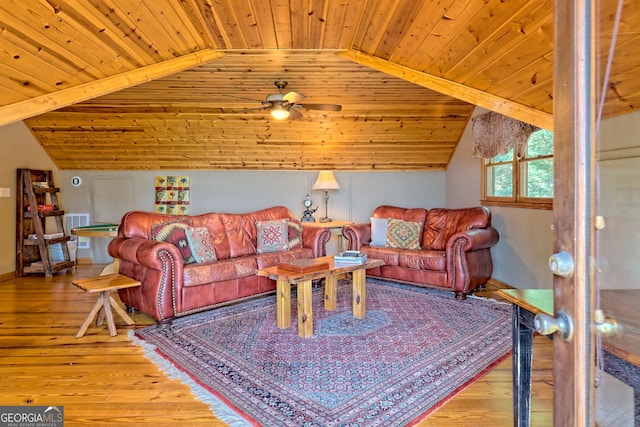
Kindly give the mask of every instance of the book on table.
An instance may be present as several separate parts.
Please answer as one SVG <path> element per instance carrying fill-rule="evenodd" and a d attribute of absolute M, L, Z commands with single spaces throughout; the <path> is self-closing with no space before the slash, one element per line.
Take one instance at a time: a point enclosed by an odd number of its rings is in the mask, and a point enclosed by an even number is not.
<path fill-rule="evenodd" d="M 339 254 L 334 256 L 334 263 L 339 264 L 364 264 L 367 260 L 367 254 L 359 251 L 349 250 L 351 251 L 345 251 Z"/>

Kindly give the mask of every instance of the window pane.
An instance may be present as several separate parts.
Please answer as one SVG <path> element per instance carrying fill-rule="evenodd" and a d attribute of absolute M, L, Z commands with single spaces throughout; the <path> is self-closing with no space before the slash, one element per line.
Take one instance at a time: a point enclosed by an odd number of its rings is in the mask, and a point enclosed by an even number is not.
<path fill-rule="evenodd" d="M 490 163 L 497 163 L 511 161 L 513 160 L 513 147 L 508 153 L 495 156 L 495 157 L 490 160 Z"/>
<path fill-rule="evenodd" d="M 504 164 L 502 165 L 487 167 L 487 195 L 495 197 L 513 197 L 513 164 Z"/>
<path fill-rule="evenodd" d="M 540 156 L 552 155 L 554 144 L 553 133 L 544 129 L 542 129 L 531 134 L 528 140 L 526 158 L 534 158 Z"/>
<path fill-rule="evenodd" d="M 553 198 L 553 159 L 541 159 L 543 160 L 530 161 L 521 163 L 521 171 L 523 187 L 523 197 L 538 198 Z"/>

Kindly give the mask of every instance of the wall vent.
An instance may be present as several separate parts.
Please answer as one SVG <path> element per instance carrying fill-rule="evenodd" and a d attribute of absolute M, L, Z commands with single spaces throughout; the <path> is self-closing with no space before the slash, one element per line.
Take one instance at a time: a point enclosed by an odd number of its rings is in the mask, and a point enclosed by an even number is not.
<path fill-rule="evenodd" d="M 65 213 L 65 229 L 68 235 L 69 233 L 70 235 L 71 229 L 78 227 L 86 226 L 90 225 L 90 213 Z M 86 249 L 90 248 L 89 242 L 91 238 L 78 236 L 78 249 Z"/>

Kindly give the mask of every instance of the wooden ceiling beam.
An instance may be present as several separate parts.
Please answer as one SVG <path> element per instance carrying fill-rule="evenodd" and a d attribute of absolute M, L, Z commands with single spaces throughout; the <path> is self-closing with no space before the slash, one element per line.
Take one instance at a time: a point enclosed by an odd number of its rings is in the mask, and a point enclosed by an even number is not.
<path fill-rule="evenodd" d="M 209 49 L 196 52 L 140 68 L 79 85 L 66 89 L 0 107 L 0 126 L 4 125 L 45 113 L 80 102 L 160 78 L 204 64 L 219 58 L 225 54 L 224 52 Z"/>
<path fill-rule="evenodd" d="M 438 92 L 484 108 L 548 130 L 553 130 L 553 115 L 473 88 L 451 81 L 396 64 L 355 50 L 346 50 L 335 54 L 359 64 Z"/>

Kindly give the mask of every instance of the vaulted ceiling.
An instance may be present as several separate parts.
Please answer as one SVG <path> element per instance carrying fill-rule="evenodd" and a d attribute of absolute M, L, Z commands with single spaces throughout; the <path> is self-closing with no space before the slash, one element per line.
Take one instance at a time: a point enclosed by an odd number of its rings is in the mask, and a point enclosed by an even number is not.
<path fill-rule="evenodd" d="M 23 120 L 59 168 L 99 170 L 217 169 L 252 170 L 445 170 L 476 105 L 549 129 L 553 126 L 553 0 L 17 0 L 0 1 L 0 125 Z M 633 111 L 640 105 L 640 0 L 626 0 L 615 49 L 625 53 L 612 62 L 604 112 L 606 117 Z M 278 121 L 259 108 L 268 94 L 276 93 L 275 80 L 287 80 L 289 90 L 306 95 L 304 102 L 342 104 L 342 111 L 301 109 L 301 119 Z M 616 5 L 598 14 L 603 36 L 600 45 L 602 70 L 608 53 Z"/>

